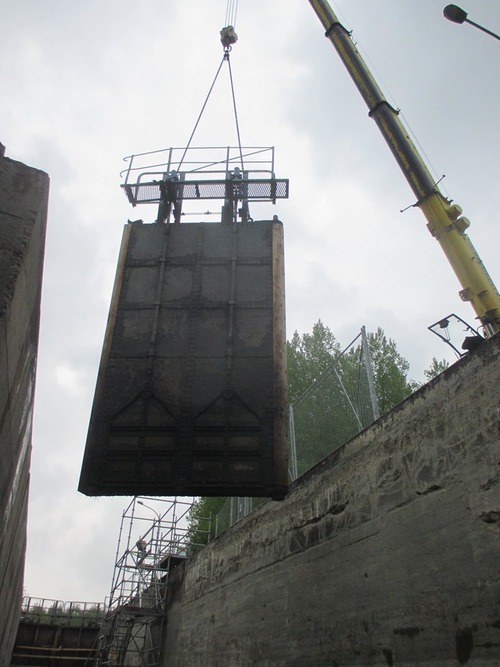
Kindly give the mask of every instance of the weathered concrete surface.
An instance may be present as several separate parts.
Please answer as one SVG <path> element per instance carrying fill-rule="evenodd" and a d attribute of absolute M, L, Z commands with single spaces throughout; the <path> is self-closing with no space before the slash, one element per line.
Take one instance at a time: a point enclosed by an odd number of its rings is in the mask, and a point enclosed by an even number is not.
<path fill-rule="evenodd" d="M 163 664 L 169 667 L 224 667 L 243 666 L 305 667 L 365 665 L 396 666 L 500 665 L 500 476 L 500 336 L 495 336 L 298 480 L 284 503 L 267 503 L 212 543 L 170 576 L 168 599 L 168 622 Z"/>
<path fill-rule="evenodd" d="M 26 527 L 33 405 L 40 308 L 40 296 L 47 209 L 49 179 L 45 173 L 4 157 L 0 157 L 0 666 L 9 664 L 20 613 L 26 539 Z"/>

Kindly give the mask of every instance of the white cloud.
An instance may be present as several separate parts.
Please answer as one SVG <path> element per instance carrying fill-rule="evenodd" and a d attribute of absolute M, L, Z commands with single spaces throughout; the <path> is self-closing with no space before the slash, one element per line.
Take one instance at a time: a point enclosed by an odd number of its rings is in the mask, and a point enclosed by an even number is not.
<path fill-rule="evenodd" d="M 69 393 L 77 395 L 82 393 L 81 378 L 82 373 L 67 365 L 58 365 L 56 368 L 56 379 L 58 386 L 70 392 Z"/>

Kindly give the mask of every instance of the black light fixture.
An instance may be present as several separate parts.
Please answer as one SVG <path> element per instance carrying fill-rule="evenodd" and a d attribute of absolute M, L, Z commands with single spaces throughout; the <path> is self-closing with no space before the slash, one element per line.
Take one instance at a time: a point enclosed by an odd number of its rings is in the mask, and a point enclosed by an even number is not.
<path fill-rule="evenodd" d="M 446 18 L 451 21 L 457 23 L 463 23 L 467 18 L 467 13 L 456 5 L 450 4 L 444 8 L 443 13 Z"/>
<path fill-rule="evenodd" d="M 500 36 L 478 24 L 472 21 L 467 18 L 468 14 L 462 9 L 456 5 L 450 4 L 445 7 L 443 11 L 445 18 L 453 22 L 461 24 L 465 22 L 470 24 L 497 39 L 500 40 Z"/>

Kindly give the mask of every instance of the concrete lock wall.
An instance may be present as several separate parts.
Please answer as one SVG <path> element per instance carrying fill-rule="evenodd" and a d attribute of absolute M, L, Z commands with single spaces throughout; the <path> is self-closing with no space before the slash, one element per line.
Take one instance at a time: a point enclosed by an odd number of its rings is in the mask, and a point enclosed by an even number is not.
<path fill-rule="evenodd" d="M 500 665 L 500 483 L 500 336 L 494 337 L 409 398 L 384 417 L 296 481 L 283 503 L 269 501 L 171 573 L 167 595 L 168 612 L 163 664 L 169 667 L 209 667 L 260 666 L 305 667 L 365 665 L 474 665 Z"/>
<path fill-rule="evenodd" d="M 46 224 L 49 179 L 45 173 L 4 157 L 0 157 L 0 665 L 8 665 L 19 621 L 21 602 L 25 552 L 29 472 L 36 361 L 39 325 L 41 282 Z"/>

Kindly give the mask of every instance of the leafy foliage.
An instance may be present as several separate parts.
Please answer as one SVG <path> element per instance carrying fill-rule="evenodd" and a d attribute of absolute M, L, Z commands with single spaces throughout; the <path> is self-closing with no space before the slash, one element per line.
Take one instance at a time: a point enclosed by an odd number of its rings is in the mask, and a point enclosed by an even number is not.
<path fill-rule="evenodd" d="M 312 333 L 306 333 L 301 336 L 296 330 L 287 345 L 288 391 L 290 404 L 294 403 L 324 371 L 328 369 L 336 359 L 340 357 L 341 349 L 330 329 L 319 320 L 313 327 Z"/>
<path fill-rule="evenodd" d="M 360 383 L 360 362 L 361 346 L 354 347 L 344 354 L 339 343 L 330 329 L 319 320 L 314 325 L 311 333 L 299 334 L 296 330 L 287 345 L 288 385 L 289 402 L 293 405 L 300 401 L 305 413 L 296 419 L 296 434 L 300 447 L 297 453 L 299 472 L 306 470 L 372 421 L 372 412 L 368 393 L 358 396 L 356 402 L 357 415 L 345 395 L 344 388 L 350 396 L 356 396 Z M 375 333 L 366 335 L 373 368 L 375 389 L 378 400 L 380 414 L 384 414 L 412 393 L 418 386 L 408 378 L 409 364 L 398 351 L 395 341 L 387 337 L 379 327 Z M 227 499 L 201 497 L 196 501 L 190 516 L 190 536 L 194 544 L 204 544 L 215 536 L 215 518 Z M 210 531 L 206 524 L 211 516 Z M 307 391 L 307 402 L 301 400 Z"/>
<path fill-rule="evenodd" d="M 315 381 L 336 362 L 339 366 L 339 372 L 344 380 L 355 375 L 358 367 L 359 348 L 353 348 L 347 353 L 341 356 L 341 348 L 330 329 L 319 320 L 313 327 L 312 333 L 300 336 L 296 330 L 287 345 L 288 361 L 288 380 L 289 400 L 292 405 L 304 392 Z M 375 333 L 367 335 L 368 343 L 375 379 L 375 387 L 381 415 L 385 413 L 413 392 L 417 385 L 408 378 L 409 364 L 398 351 L 395 341 L 387 337 L 380 326 Z"/>
<path fill-rule="evenodd" d="M 381 416 L 387 412 L 415 391 L 419 387 L 416 383 L 408 379 L 409 363 L 398 351 L 394 340 L 387 338 L 380 326 L 375 333 L 367 335 L 369 349 L 375 377 L 375 388 Z"/>
<path fill-rule="evenodd" d="M 362 362 L 362 345 L 351 347 L 344 355 L 332 332 L 319 320 L 314 326 L 311 334 L 299 335 L 296 331 L 288 345 L 290 403 L 294 406 L 295 433 L 297 445 L 297 468 L 299 475 L 350 439 L 374 420 L 374 413 L 365 366 Z M 399 353 L 395 344 L 380 328 L 373 334 L 368 334 L 367 339 L 373 370 L 375 392 L 377 396 L 380 415 L 385 413 L 409 395 L 417 386 L 406 378 L 410 365 Z"/>
<path fill-rule="evenodd" d="M 28 609 L 23 611 L 22 616 L 25 621 L 50 624 L 54 625 L 75 626 L 89 626 L 98 625 L 102 622 L 105 612 L 104 607 L 99 605 L 87 606 L 84 602 L 80 605 L 77 603 L 65 603 L 58 601 L 53 601 L 52 605 L 47 607 L 40 604 L 33 604 Z"/>
<path fill-rule="evenodd" d="M 226 497 L 199 497 L 196 501 L 190 511 L 189 518 L 188 542 L 191 544 L 190 549 L 191 553 L 198 551 L 201 546 L 206 544 L 216 536 L 216 517 L 222 508 L 227 499 Z"/>
<path fill-rule="evenodd" d="M 431 365 L 428 369 L 424 371 L 425 378 L 429 381 L 436 377 L 449 367 L 449 362 L 444 359 L 440 361 L 433 357 Z"/>

